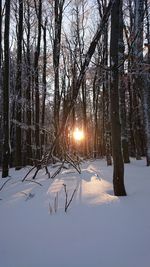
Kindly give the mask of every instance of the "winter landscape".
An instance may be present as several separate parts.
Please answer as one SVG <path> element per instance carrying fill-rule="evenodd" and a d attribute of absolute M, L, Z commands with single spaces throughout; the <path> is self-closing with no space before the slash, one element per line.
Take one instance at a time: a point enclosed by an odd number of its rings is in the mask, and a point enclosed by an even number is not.
<path fill-rule="evenodd" d="M 150 214 L 149 210 L 150 196 L 150 0 L 144 0 L 0 0 L 0 267 L 150 267 Z"/>

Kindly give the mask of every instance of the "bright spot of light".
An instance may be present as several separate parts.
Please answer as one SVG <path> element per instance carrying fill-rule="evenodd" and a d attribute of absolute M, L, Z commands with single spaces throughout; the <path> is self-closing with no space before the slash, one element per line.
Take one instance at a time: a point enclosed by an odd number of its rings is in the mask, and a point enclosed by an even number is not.
<path fill-rule="evenodd" d="M 73 136 L 76 141 L 80 141 L 84 138 L 84 134 L 82 130 L 80 130 L 77 128 L 76 128 L 73 133 Z"/>

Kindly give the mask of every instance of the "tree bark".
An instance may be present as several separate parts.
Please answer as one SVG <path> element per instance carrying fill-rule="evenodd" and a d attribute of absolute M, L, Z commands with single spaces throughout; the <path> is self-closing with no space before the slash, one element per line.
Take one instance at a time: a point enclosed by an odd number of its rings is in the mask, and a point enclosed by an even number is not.
<path fill-rule="evenodd" d="M 107 166 L 111 166 L 112 165 L 111 148 L 111 139 L 110 114 L 110 106 L 109 87 L 109 77 L 108 72 L 109 71 L 105 70 L 103 80 L 104 78 L 103 87 L 103 112 L 104 128 L 103 126 L 104 132 L 104 140 L 106 155 Z M 103 58 L 104 66 L 108 66 L 108 23 L 105 25 L 104 38 Z M 104 8 L 106 9 L 106 5 Z"/>
<path fill-rule="evenodd" d="M 30 35 L 31 31 L 30 18 L 30 7 L 29 0 L 27 2 L 27 77 L 28 81 L 27 82 L 26 99 L 27 103 L 26 102 L 27 108 L 26 114 L 27 124 L 26 140 L 27 150 L 27 162 L 30 166 L 32 163 L 32 159 L 31 161 L 32 156 L 32 152 L 31 141 L 32 143 L 31 134 L 31 67 L 30 50 Z"/>
<path fill-rule="evenodd" d="M 10 146 L 10 135 L 9 116 L 9 77 L 9 42 L 10 22 L 10 0 L 7 0 L 5 4 L 6 11 L 5 20 L 4 40 L 4 68 L 3 87 L 3 153 L 2 172 L 2 177 L 4 178 L 8 176 L 9 172 L 9 166 Z"/>
<path fill-rule="evenodd" d="M 19 18 L 18 27 L 17 46 L 17 65 L 16 84 L 16 90 L 15 88 L 16 94 L 16 137 L 16 149 L 15 162 L 16 170 L 17 170 L 21 169 L 22 163 L 22 141 L 21 143 L 22 135 L 21 131 L 22 113 L 22 50 L 23 32 L 23 1 L 21 0 L 19 0 Z"/>
<path fill-rule="evenodd" d="M 143 112 L 144 125 L 146 144 L 146 156 L 147 166 L 150 166 L 150 88 L 150 73 L 145 67 L 143 59 L 143 33 L 144 13 L 144 0 L 136 0 L 135 3 L 135 28 L 138 29 L 136 41 L 135 39 L 135 59 L 136 63 L 135 63 L 137 75 L 135 79 L 136 88 L 138 88 L 141 96 Z"/>
<path fill-rule="evenodd" d="M 54 12 L 55 16 L 54 35 L 53 57 L 54 76 L 54 122 L 55 136 L 57 136 L 60 128 L 60 120 L 59 115 L 60 109 L 61 95 L 60 97 L 59 78 L 59 71 L 60 53 L 61 38 L 62 22 L 63 8 L 65 0 L 55 0 Z M 57 144 L 55 148 L 55 152 L 56 156 L 58 154 L 59 156 L 60 145 L 59 138 L 57 141 Z"/>
<path fill-rule="evenodd" d="M 43 155 L 44 147 L 44 140 L 45 132 L 43 128 L 44 127 L 45 119 L 45 107 L 46 93 L 47 89 L 46 74 L 47 58 L 46 36 L 46 32 L 47 18 L 45 21 L 45 25 L 43 27 L 43 43 L 44 47 L 43 58 L 43 78 L 42 76 L 43 84 L 43 94 L 42 109 L 42 113 L 41 124 L 42 128 L 41 141 L 41 149 Z"/>
<path fill-rule="evenodd" d="M 40 119 L 40 105 L 39 88 L 39 65 L 38 67 L 39 61 L 40 52 L 41 38 L 41 34 L 42 16 L 42 0 L 39 0 L 38 3 L 37 17 L 38 19 L 38 37 L 37 44 L 34 56 L 34 72 L 35 92 L 35 136 L 36 154 L 36 159 L 40 159 L 40 131 L 39 127 Z"/>
<path fill-rule="evenodd" d="M 0 0 L 0 96 L 2 93 L 2 0 Z M 2 117 L 0 114 L 0 138 L 2 137 Z M 0 166 L 2 163 L 2 147 L 0 143 Z M 2 113 L 2 100 L 0 100 L 0 113 L 1 115 Z"/>
<path fill-rule="evenodd" d="M 2 76 L 1 78 L 2 72 L 1 74 L 2 60 L 2 0 L 0 0 L 0 90 L 1 88 L 2 83 L 1 85 L 2 80 Z"/>
<path fill-rule="evenodd" d="M 119 65 L 121 65 L 119 69 L 119 84 L 120 102 L 120 106 L 121 124 L 121 136 L 123 153 L 124 163 L 129 163 L 130 161 L 129 157 L 128 142 L 127 126 L 126 113 L 126 105 L 125 101 L 126 97 L 125 92 L 126 88 L 125 84 L 124 65 L 124 51 L 125 49 L 123 37 L 123 19 L 122 4 L 122 0 L 120 0 L 120 4 L 119 21 Z"/>
<path fill-rule="evenodd" d="M 111 16 L 111 36 L 110 49 L 111 73 L 110 95 L 111 105 L 111 124 L 112 142 L 113 164 L 113 180 L 114 194 L 117 196 L 125 196 L 126 194 L 124 183 L 124 166 L 122 153 L 121 136 L 121 127 L 119 113 L 119 101 L 118 82 L 119 78 L 118 71 L 118 52 L 119 30 L 119 12 L 120 0 L 116 0 L 114 5 L 113 6 Z"/>

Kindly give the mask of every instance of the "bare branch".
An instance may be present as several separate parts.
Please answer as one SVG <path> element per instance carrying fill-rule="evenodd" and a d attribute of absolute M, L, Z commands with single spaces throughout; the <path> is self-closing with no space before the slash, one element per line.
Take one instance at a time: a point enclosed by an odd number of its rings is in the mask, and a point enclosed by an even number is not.
<path fill-rule="evenodd" d="M 0 192 L 6 184 L 7 182 L 11 180 L 11 178 L 8 179 L 8 180 L 4 182 L 2 186 L 0 188 Z"/>
<path fill-rule="evenodd" d="M 77 188 L 75 188 L 73 192 L 69 201 L 68 203 L 68 193 L 66 187 L 67 187 L 66 184 L 63 184 L 65 193 L 65 212 L 67 212 L 67 210 L 70 205 L 72 201 L 76 191 L 77 191 Z"/>

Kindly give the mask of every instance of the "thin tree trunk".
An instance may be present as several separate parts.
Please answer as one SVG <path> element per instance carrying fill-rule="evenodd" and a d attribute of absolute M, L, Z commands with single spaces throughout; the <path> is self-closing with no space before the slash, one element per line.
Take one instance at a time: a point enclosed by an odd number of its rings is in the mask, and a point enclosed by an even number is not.
<path fill-rule="evenodd" d="M 10 22 L 10 0 L 7 0 L 5 4 L 6 11 L 5 20 L 4 40 L 4 68 L 3 87 L 3 153 L 2 172 L 2 176 L 3 178 L 8 176 L 9 172 L 9 166 L 10 146 L 10 135 L 9 116 L 9 77 L 9 42 Z"/>
<path fill-rule="evenodd" d="M 141 160 L 142 151 L 141 146 L 141 130 L 142 132 L 141 126 L 141 122 L 140 103 L 140 88 L 139 83 L 140 79 L 139 74 L 139 64 L 141 64 L 143 59 L 143 24 L 141 24 L 143 19 L 143 11 L 141 12 L 141 8 L 144 9 L 143 8 L 139 0 L 135 0 L 134 19 L 134 26 L 133 28 L 134 32 L 135 40 L 133 48 L 133 98 L 133 129 L 135 146 L 136 154 L 136 158 L 137 160 Z M 141 13 L 139 17 L 139 11 Z"/>
<path fill-rule="evenodd" d="M 131 79 L 131 75 L 129 75 L 128 80 L 128 84 L 129 100 L 129 125 L 130 131 L 129 135 L 130 141 L 129 140 L 130 144 L 130 153 L 131 157 L 135 157 L 136 153 L 134 134 L 133 127 L 133 86 L 132 86 L 133 84 Z M 131 73 L 131 63 L 129 59 L 128 64 L 128 72 Z"/>
<path fill-rule="evenodd" d="M 55 18 L 54 32 L 55 34 L 54 39 L 53 54 L 53 58 L 54 76 L 54 120 L 55 136 L 57 136 L 59 131 L 60 125 L 60 120 L 59 115 L 60 109 L 61 95 L 60 97 L 59 78 L 59 71 L 60 53 L 61 35 L 62 22 L 62 18 L 63 8 L 65 0 L 55 0 L 55 4 L 54 8 Z M 59 154 L 60 150 L 60 143 L 58 138 L 57 143 L 57 144 L 55 148 L 55 154 Z"/>
<path fill-rule="evenodd" d="M 0 0 L 0 89 L 1 91 L 2 81 L 2 74 L 1 70 L 2 64 L 2 0 Z"/>
<path fill-rule="evenodd" d="M 41 150 L 43 154 L 44 146 L 44 140 L 45 132 L 43 128 L 44 128 L 45 118 L 45 108 L 46 92 L 47 88 L 46 75 L 47 57 L 47 53 L 46 40 L 46 28 L 47 20 L 45 20 L 45 24 L 43 28 L 43 43 L 44 47 L 43 62 L 43 94 L 42 111 L 42 115 L 41 124 L 42 128 L 41 141 Z"/>
<path fill-rule="evenodd" d="M 41 38 L 41 34 L 42 16 L 42 0 L 39 0 L 38 11 L 38 17 L 37 15 L 38 21 L 38 35 L 37 46 L 35 51 L 34 60 L 34 70 L 35 74 L 34 78 L 35 86 L 35 136 L 36 154 L 36 159 L 40 159 L 40 131 L 39 127 L 40 119 L 40 106 L 39 89 L 39 65 L 38 67 L 39 62 L 40 50 Z"/>
<path fill-rule="evenodd" d="M 22 163 L 22 141 L 21 143 L 22 135 L 21 131 L 22 113 L 22 70 L 22 50 L 23 32 L 23 1 L 21 0 L 19 0 L 19 18 L 18 27 L 17 46 L 17 65 L 16 84 L 16 100 L 17 98 L 16 105 L 16 149 L 15 162 L 16 170 L 17 170 L 21 169 Z"/>
<path fill-rule="evenodd" d="M 31 67 L 30 50 L 30 34 L 31 30 L 30 19 L 30 7 L 29 0 L 27 2 L 27 78 L 28 80 L 26 93 L 27 109 L 26 115 L 27 119 L 27 130 L 26 134 L 27 156 L 27 162 L 30 166 L 32 163 L 32 159 L 31 161 L 32 155 L 31 138 Z"/>
<path fill-rule="evenodd" d="M 120 106 L 121 124 L 121 133 L 122 145 L 123 153 L 124 163 L 129 163 L 130 161 L 129 157 L 128 142 L 127 128 L 126 111 L 126 107 L 125 98 L 126 100 L 125 92 L 126 88 L 125 84 L 124 65 L 123 63 L 124 59 L 124 49 L 125 51 L 123 36 L 123 19 L 122 4 L 122 0 L 120 0 L 120 4 L 119 23 L 119 65 L 121 65 L 119 69 L 119 84 L 120 102 Z"/>
<path fill-rule="evenodd" d="M 144 125 L 146 144 L 146 154 L 147 166 L 150 166 L 150 72 L 145 69 L 143 59 L 143 37 L 144 9 L 144 0 L 136 0 L 135 3 L 135 25 L 136 29 L 138 29 L 137 37 L 135 43 L 135 47 L 136 67 L 137 75 L 138 75 L 135 80 L 136 86 L 136 88 L 138 88 L 141 95 L 143 113 Z"/>
<path fill-rule="evenodd" d="M 84 5 L 84 1 L 81 1 L 80 5 L 81 3 L 82 13 L 82 20 L 80 19 L 79 12 L 79 7 L 78 2 L 77 4 L 75 12 L 76 12 L 76 32 L 77 44 L 79 52 L 79 58 L 80 66 L 82 69 L 83 61 L 84 43 L 84 37 L 85 33 L 84 24 L 84 18 L 85 14 Z M 87 156 L 88 154 L 88 147 L 87 130 L 87 110 L 86 87 L 86 77 L 84 77 L 81 86 L 82 99 L 83 115 L 83 126 L 85 135 L 84 144 L 84 155 Z"/>
<path fill-rule="evenodd" d="M 150 9 L 149 4 L 149 0 L 145 0 L 145 6 L 146 20 L 146 25 L 147 33 L 146 31 L 147 44 L 145 44 L 148 48 L 147 63 L 150 64 L 150 27 L 149 12 L 150 12 L 149 9 Z"/>
<path fill-rule="evenodd" d="M 84 152 L 85 158 L 88 154 L 88 145 L 87 130 L 87 105 L 86 101 L 87 103 L 86 98 L 86 80 L 84 77 L 82 84 L 82 96 L 83 112 L 83 128 L 85 136 L 84 143 Z"/>
<path fill-rule="evenodd" d="M 112 165 L 111 148 L 111 139 L 110 114 L 110 105 L 109 88 L 109 84 L 108 79 L 109 81 L 108 73 L 107 69 L 104 73 L 103 93 L 104 102 L 103 104 L 104 106 L 103 110 L 104 122 L 104 139 L 106 155 L 107 166 L 111 166 Z M 104 47 L 103 56 L 104 66 L 108 66 L 108 22 L 105 26 L 104 39 Z M 105 8 L 106 10 L 106 5 Z"/>
<path fill-rule="evenodd" d="M 97 115 L 98 111 L 98 99 L 99 89 L 97 93 L 96 89 L 97 87 L 96 88 L 97 80 L 97 75 L 98 69 L 96 69 L 96 70 L 93 83 L 93 105 L 94 121 L 94 150 L 93 157 L 96 159 L 98 155 L 98 139 L 97 141 L 98 137 L 97 139 L 98 135 L 98 113 Z"/>
<path fill-rule="evenodd" d="M 0 96 L 2 93 L 2 0 L 0 0 Z M 2 135 L 2 116 L 0 116 L 0 139 Z M 2 147 L 0 143 L 0 166 L 2 162 Z M 0 100 L 0 104 L 2 108 L 2 100 Z M 0 112 L 2 115 L 2 110 L 0 107 Z"/>

